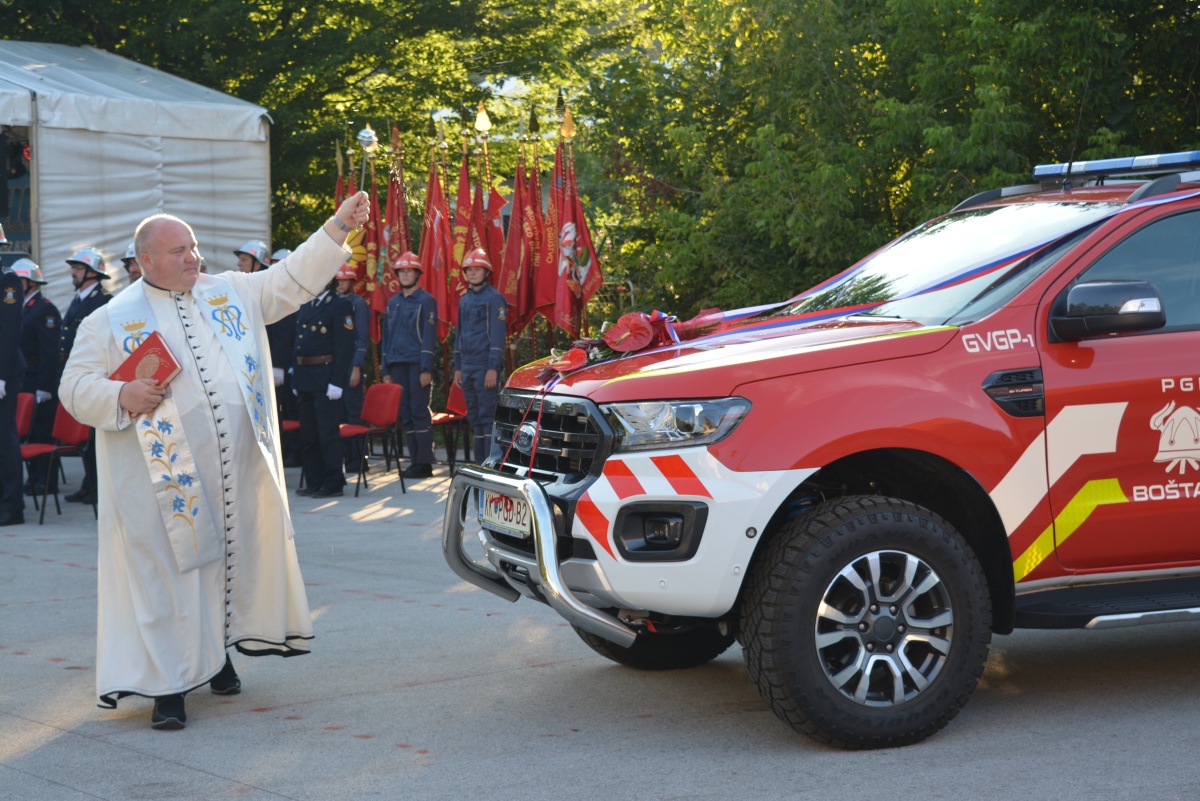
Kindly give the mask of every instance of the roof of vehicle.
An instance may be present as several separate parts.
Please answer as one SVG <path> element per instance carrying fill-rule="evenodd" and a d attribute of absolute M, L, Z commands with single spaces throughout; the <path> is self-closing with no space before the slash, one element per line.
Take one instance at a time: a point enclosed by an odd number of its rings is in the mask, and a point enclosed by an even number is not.
<path fill-rule="evenodd" d="M 1088 161 L 1038 165 L 1033 170 L 1034 183 L 988 190 L 966 199 L 955 207 L 954 211 L 996 202 L 1107 202 L 1130 203 L 1147 198 L 1200 189 L 1200 151 L 1185 151 L 1176 153 L 1156 154 Z"/>

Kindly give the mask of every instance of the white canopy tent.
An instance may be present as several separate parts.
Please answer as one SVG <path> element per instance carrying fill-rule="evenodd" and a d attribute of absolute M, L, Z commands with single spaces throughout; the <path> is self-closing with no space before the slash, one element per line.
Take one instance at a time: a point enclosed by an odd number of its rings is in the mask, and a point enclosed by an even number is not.
<path fill-rule="evenodd" d="M 0 40 L 0 125 L 27 129 L 31 153 L 28 225 L 5 225 L 13 247 L 29 250 L 49 281 L 45 292 L 64 311 L 73 291 L 65 259 L 80 248 L 91 244 L 103 252 L 109 267 L 109 291 L 118 291 L 128 280 L 120 261 L 139 221 L 149 214 L 167 211 L 192 224 L 210 272 L 220 272 L 237 266 L 232 250 L 250 239 L 270 240 L 269 117 L 261 107 L 94 48 Z"/>

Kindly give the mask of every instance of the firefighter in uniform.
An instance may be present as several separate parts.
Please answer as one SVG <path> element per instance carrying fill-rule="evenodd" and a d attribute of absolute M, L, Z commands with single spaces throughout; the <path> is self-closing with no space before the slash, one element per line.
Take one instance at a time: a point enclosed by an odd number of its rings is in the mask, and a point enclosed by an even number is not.
<path fill-rule="evenodd" d="M 298 420 L 297 398 L 292 389 L 291 373 L 287 369 L 294 357 L 295 341 L 295 313 L 265 326 L 273 367 L 273 377 L 280 420 Z M 238 257 L 238 271 L 251 273 L 265 270 L 271 264 L 284 259 L 292 252 L 288 249 L 280 249 L 269 255 L 266 244 L 261 241 L 250 240 L 233 253 Z M 295 433 L 281 434 L 281 451 L 284 465 L 290 467 L 301 466 L 300 449 Z"/>
<path fill-rule="evenodd" d="M 399 256 L 394 266 L 401 289 L 389 300 L 383 321 L 380 341 L 381 363 L 385 370 L 382 381 L 402 386 L 400 417 L 413 462 L 403 471 L 404 478 L 426 478 L 433 475 L 433 435 L 430 402 L 437 324 L 437 307 L 434 297 L 419 286 L 421 267 L 419 258 L 410 251 Z"/>
<path fill-rule="evenodd" d="M 41 286 L 47 283 L 39 266 L 30 259 L 22 258 L 13 264 L 12 270 L 21 280 L 25 292 L 20 347 L 26 363 L 26 371 L 21 391 L 35 395 L 35 411 L 28 439 L 32 443 L 49 443 L 53 441 L 52 433 L 57 407 L 57 391 L 61 367 L 58 351 L 62 319 L 57 307 L 40 292 Z M 50 474 L 47 488 L 48 455 L 30 463 L 26 494 L 42 495 L 44 490 L 57 493 L 57 475 Z"/>
<path fill-rule="evenodd" d="M 297 493 L 320 498 L 342 495 L 345 482 L 338 419 L 340 400 L 348 384 L 355 343 L 355 326 L 351 302 L 334 292 L 335 278 L 318 299 L 302 305 L 296 314 L 293 386 L 298 399 L 302 461 L 306 486 Z"/>
<path fill-rule="evenodd" d="M 24 524 L 24 500 L 22 491 L 20 442 L 16 418 L 17 399 L 25 371 L 25 365 L 19 345 L 22 321 L 23 291 L 20 278 L 5 267 L 0 272 L 0 526 Z M 0 240 L 7 241 L 0 228 Z"/>
<path fill-rule="evenodd" d="M 128 274 L 129 283 L 131 284 L 143 276 L 139 262 L 138 264 L 135 242 L 131 241 L 128 246 L 125 254 L 121 261 Z"/>
<path fill-rule="evenodd" d="M 454 349 L 454 380 L 463 389 L 468 418 L 474 433 L 474 461 L 481 464 L 489 453 L 492 428 L 500 385 L 499 377 L 504 361 L 506 338 L 506 300 L 489 282 L 492 266 L 484 250 L 477 247 L 466 256 L 462 265 L 468 288 L 459 301 L 457 330 Z"/>
<path fill-rule="evenodd" d="M 247 242 L 240 248 L 232 252 L 238 257 L 238 268 L 241 273 L 254 273 L 265 269 L 272 261 L 266 244 L 257 240 L 252 240 Z"/>
<path fill-rule="evenodd" d="M 362 414 L 365 390 L 363 375 L 368 346 L 370 311 L 367 301 L 353 289 L 358 274 L 349 261 L 339 271 L 336 276 L 338 294 L 351 303 L 356 335 L 350 375 L 341 403 L 339 421 L 357 425 L 363 425 Z M 353 462 L 353 449 L 348 442 L 343 444 L 343 453 L 347 473 L 357 473 L 361 465 Z"/>
<path fill-rule="evenodd" d="M 78 327 L 84 318 L 108 302 L 112 297 L 101 287 L 101 281 L 108 277 L 103 255 L 95 247 L 84 247 L 73 254 L 67 261 L 77 293 L 62 320 L 62 334 L 59 345 L 60 365 L 65 364 L 70 354 Z M 80 490 L 65 497 L 66 501 L 94 504 L 96 500 L 96 472 L 95 433 L 94 428 L 89 435 L 89 441 L 83 453 L 84 481 Z"/>

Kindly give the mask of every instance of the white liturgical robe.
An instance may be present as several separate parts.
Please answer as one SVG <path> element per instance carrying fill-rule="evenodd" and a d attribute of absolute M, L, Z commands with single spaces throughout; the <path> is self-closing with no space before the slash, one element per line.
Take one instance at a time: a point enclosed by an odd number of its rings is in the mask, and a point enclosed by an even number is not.
<path fill-rule="evenodd" d="M 278 448 L 268 457 L 258 443 L 240 384 L 241 378 L 207 321 L 211 309 L 192 294 L 160 290 L 142 281 L 125 291 L 142 289 L 161 335 L 183 369 L 169 385 L 207 504 L 224 539 L 223 558 L 180 573 L 131 417 L 117 403 L 122 384 L 107 378 L 127 357 L 113 337 L 107 305 L 82 321 L 59 387 L 62 403 L 76 419 L 97 428 L 98 511 L 99 515 L 97 689 L 100 706 L 113 707 L 123 695 L 161 696 L 186 692 L 211 680 L 224 667 L 228 646 L 251 655 L 307 653 L 314 630 L 297 558 Z M 222 273 L 242 301 L 242 320 L 253 335 L 264 370 L 271 443 L 280 441 L 266 328 L 323 291 L 349 253 L 321 229 L 286 259 L 259 273 Z"/>

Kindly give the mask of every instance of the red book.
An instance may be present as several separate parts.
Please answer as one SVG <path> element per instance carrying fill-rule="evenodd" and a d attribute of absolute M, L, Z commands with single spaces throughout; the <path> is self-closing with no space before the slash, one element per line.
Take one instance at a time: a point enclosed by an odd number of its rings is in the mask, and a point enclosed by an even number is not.
<path fill-rule="evenodd" d="M 128 382 L 143 378 L 152 378 L 156 383 L 165 386 L 182 370 L 180 365 L 158 332 L 152 332 L 129 356 L 110 377 L 112 380 Z"/>

